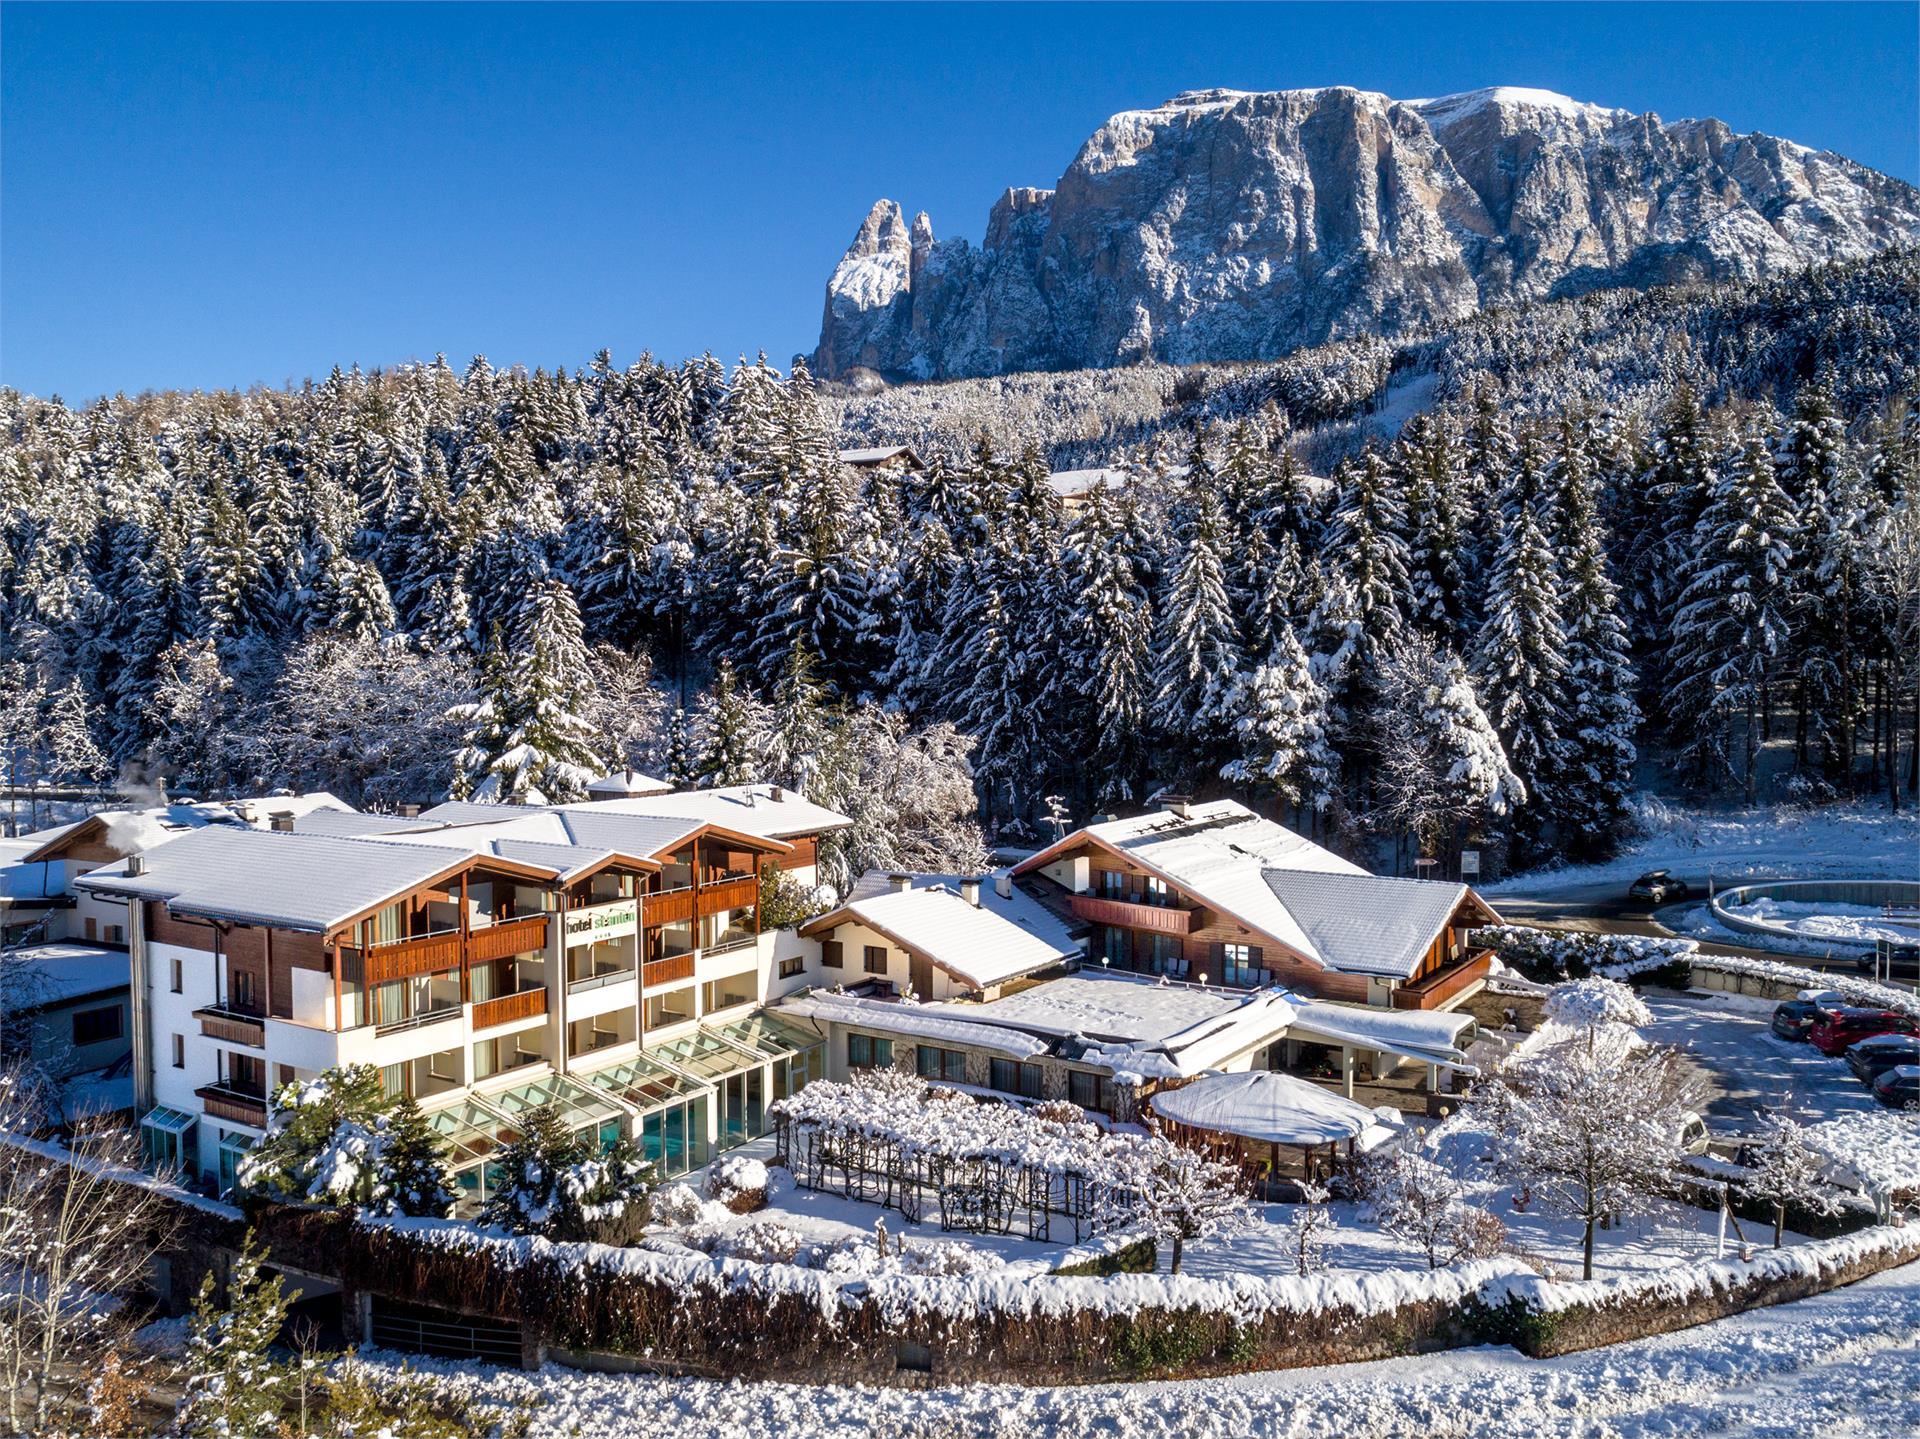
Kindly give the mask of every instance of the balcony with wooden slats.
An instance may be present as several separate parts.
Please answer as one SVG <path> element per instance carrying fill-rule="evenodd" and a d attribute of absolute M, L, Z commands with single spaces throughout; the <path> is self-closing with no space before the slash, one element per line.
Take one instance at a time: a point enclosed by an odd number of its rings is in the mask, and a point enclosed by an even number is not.
<path fill-rule="evenodd" d="M 1458 964 L 1442 969 L 1416 982 L 1402 985 L 1394 990 L 1392 996 L 1393 1007 L 1403 1009 L 1436 1010 L 1442 1008 L 1465 991 L 1486 979 L 1490 972 L 1493 952 L 1488 950 L 1479 952 Z"/>
<path fill-rule="evenodd" d="M 1084 894 L 1075 894 L 1070 897 L 1073 917 L 1095 923 L 1183 937 L 1204 926 L 1204 910 L 1151 905 Z"/>
<path fill-rule="evenodd" d="M 194 1011 L 195 1017 L 199 1020 L 203 1036 L 214 1040 L 254 1048 L 264 1048 L 264 1017 L 218 1006 L 207 1006 Z"/>
<path fill-rule="evenodd" d="M 693 978 L 695 966 L 695 955 L 690 952 L 685 954 L 665 957 L 647 962 L 644 966 L 642 980 L 643 989 Z"/>
<path fill-rule="evenodd" d="M 462 949 L 460 932 L 456 929 L 394 941 L 373 944 L 367 952 L 365 966 L 366 982 L 374 985 L 456 969 L 460 966 Z"/>
<path fill-rule="evenodd" d="M 547 1011 L 547 990 L 543 986 L 474 1003 L 472 1027 L 476 1031 L 544 1015 Z"/>
<path fill-rule="evenodd" d="M 526 918 L 506 920 L 470 933 L 467 942 L 468 962 L 473 965 L 546 949 L 549 917 L 542 914 Z"/>
<path fill-rule="evenodd" d="M 195 1092 L 203 1103 L 204 1112 L 210 1117 L 259 1129 L 266 1128 L 267 1106 L 265 1098 L 216 1084 L 199 1087 Z"/>
<path fill-rule="evenodd" d="M 642 902 L 642 922 L 648 926 L 689 921 L 694 915 L 694 890 L 690 887 L 645 896 Z"/>
<path fill-rule="evenodd" d="M 696 913 L 705 916 L 757 905 L 759 898 L 759 882 L 757 876 L 747 875 L 703 885 L 696 893 Z"/>

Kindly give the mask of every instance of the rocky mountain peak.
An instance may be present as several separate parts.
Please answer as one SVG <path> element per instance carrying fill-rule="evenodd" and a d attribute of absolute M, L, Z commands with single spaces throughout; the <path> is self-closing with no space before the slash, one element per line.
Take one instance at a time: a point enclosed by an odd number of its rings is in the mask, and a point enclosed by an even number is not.
<path fill-rule="evenodd" d="M 1665 121 L 1544 91 L 1506 86 L 1408 102 L 1349 87 L 1271 92 L 1201 89 L 1113 117 L 1089 137 L 1054 189 L 1010 187 L 991 208 L 983 244 L 937 239 L 924 213 L 909 226 L 891 199 L 873 206 L 829 282 L 815 371 L 832 378 L 862 367 L 896 379 L 950 378 L 1028 369 L 1099 367 L 1148 357 L 1176 363 L 1274 358 L 1298 347 L 1360 332 L 1406 336 L 1490 305 L 1623 286 L 1761 278 L 1920 240 L 1920 196 L 1912 187 L 1836 156 L 1761 134 L 1739 135 L 1717 120 Z"/>

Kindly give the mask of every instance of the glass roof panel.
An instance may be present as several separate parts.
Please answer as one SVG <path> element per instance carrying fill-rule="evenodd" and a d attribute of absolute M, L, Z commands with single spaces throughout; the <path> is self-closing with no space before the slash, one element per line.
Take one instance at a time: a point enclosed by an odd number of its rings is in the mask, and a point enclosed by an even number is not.
<path fill-rule="evenodd" d="M 557 1106 L 563 1122 L 573 1129 L 624 1116 L 625 1110 L 606 1094 L 561 1076 L 551 1075 L 521 1086 L 487 1096 L 487 1102 L 509 1117 L 516 1117 L 540 1106 L 551 1104 Z"/>
<path fill-rule="evenodd" d="M 449 1162 L 457 1168 L 487 1157 L 496 1149 L 517 1139 L 520 1131 L 505 1116 L 469 1097 L 447 1108 L 435 1111 L 426 1116 L 428 1123 L 447 1141 Z"/>
<path fill-rule="evenodd" d="M 690 1096 L 709 1092 L 710 1087 L 642 1055 L 578 1077 L 584 1081 L 608 1092 L 641 1110 L 655 1108 Z"/>
<path fill-rule="evenodd" d="M 182 1133 L 196 1122 L 196 1116 L 162 1106 L 156 1106 L 143 1117 L 141 1123 L 145 1126 L 172 1133 Z"/>
<path fill-rule="evenodd" d="M 711 1030 L 703 1030 L 660 1047 L 653 1052 L 662 1061 L 677 1069 L 702 1079 L 714 1080 L 763 1063 L 766 1056 L 729 1043 Z"/>
<path fill-rule="evenodd" d="M 746 1019 L 718 1027 L 713 1031 L 729 1042 L 755 1053 L 772 1058 L 783 1057 L 824 1044 L 823 1037 L 764 1013 L 756 1013 Z"/>

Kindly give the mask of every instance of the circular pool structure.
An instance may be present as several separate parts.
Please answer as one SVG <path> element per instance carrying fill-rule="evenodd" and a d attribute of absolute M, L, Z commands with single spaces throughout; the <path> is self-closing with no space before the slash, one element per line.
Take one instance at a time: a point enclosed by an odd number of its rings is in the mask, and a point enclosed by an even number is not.
<path fill-rule="evenodd" d="M 1814 880 L 1753 883 L 1720 890 L 1708 904 L 1714 921 L 1732 931 L 1801 944 L 1822 943 L 1871 955 L 1880 939 L 1920 945 L 1920 881 L 1884 880 Z"/>

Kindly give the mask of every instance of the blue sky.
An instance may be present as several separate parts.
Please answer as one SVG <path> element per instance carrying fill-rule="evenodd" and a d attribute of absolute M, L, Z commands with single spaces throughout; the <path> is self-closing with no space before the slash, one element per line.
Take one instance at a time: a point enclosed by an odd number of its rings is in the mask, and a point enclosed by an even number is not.
<path fill-rule="evenodd" d="M 981 236 L 990 203 L 1007 184 L 1052 185 L 1087 134 L 1111 113 L 1207 85 L 1262 89 L 1343 83 L 1414 98 L 1500 83 L 1541 87 L 1674 118 L 1705 114 L 1842 153 L 1916 181 L 1916 5 L 889 6 L 668 7 L 456 6 L 59 6 L 8 2 L 0 11 L 0 382 L 77 401 L 118 389 L 287 383 L 344 364 L 485 353 L 497 364 L 581 365 L 603 345 L 624 363 L 645 347 L 671 359 L 710 348 L 726 359 L 762 348 L 779 363 L 815 343 L 825 279 L 871 202 L 884 194 L 931 215 L 938 235 Z"/>

